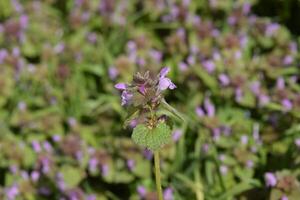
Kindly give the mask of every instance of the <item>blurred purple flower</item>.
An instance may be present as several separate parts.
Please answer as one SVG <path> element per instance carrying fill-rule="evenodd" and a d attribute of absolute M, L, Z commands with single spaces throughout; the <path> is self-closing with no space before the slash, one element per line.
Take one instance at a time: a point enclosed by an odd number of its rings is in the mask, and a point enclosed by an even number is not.
<path fill-rule="evenodd" d="M 285 87 L 285 79 L 284 81 L 283 77 L 278 77 L 280 78 L 277 78 L 276 84 L 276 88 L 279 90 L 283 90 Z"/>
<path fill-rule="evenodd" d="M 205 69 L 208 73 L 212 73 L 215 69 L 215 67 L 216 67 L 214 62 L 211 60 L 205 60 L 207 61 L 203 61 L 202 64 Z"/>
<path fill-rule="evenodd" d="M 206 111 L 208 117 L 213 117 L 215 114 L 215 107 L 207 97 L 204 102 L 204 107 Z"/>
<path fill-rule="evenodd" d="M 42 151 L 40 150 L 42 150 L 39 142 L 35 140 L 33 142 L 32 140 L 32 144 L 31 142 L 34 151 L 38 153 Z"/>
<path fill-rule="evenodd" d="M 237 22 L 237 18 L 234 16 L 229 16 L 227 19 L 227 23 L 232 26 L 236 24 Z"/>
<path fill-rule="evenodd" d="M 215 141 L 219 140 L 221 133 L 221 132 L 220 128 L 215 128 L 212 130 L 213 136 L 213 140 Z"/>
<path fill-rule="evenodd" d="M 274 187 L 277 183 L 277 179 L 274 173 L 268 172 L 266 172 L 264 176 L 264 177 L 266 184 L 267 187 Z"/>
<path fill-rule="evenodd" d="M 280 27 L 278 23 L 270 23 L 268 24 L 267 25 L 265 31 L 265 35 L 269 37 L 273 36 L 279 28 Z"/>
<path fill-rule="evenodd" d="M 143 198 L 145 197 L 147 192 L 145 187 L 143 186 L 138 186 L 137 189 L 137 191 L 140 197 Z"/>
<path fill-rule="evenodd" d="M 300 138 L 297 138 L 295 141 L 295 143 L 298 148 L 300 148 Z"/>
<path fill-rule="evenodd" d="M 68 125 L 71 127 L 75 127 L 77 125 L 77 121 L 76 118 L 72 117 L 69 117 L 67 120 Z"/>
<path fill-rule="evenodd" d="M 249 2 L 245 2 L 242 7 L 242 10 L 244 15 L 248 15 L 250 13 L 251 9 L 251 4 Z"/>
<path fill-rule="evenodd" d="M 196 62 L 195 57 L 193 55 L 189 55 L 187 59 L 187 63 L 190 65 L 194 65 Z"/>
<path fill-rule="evenodd" d="M 35 171 L 31 172 L 31 179 L 33 182 L 37 182 L 40 176 L 40 173 L 38 171 Z"/>
<path fill-rule="evenodd" d="M 97 41 L 97 34 L 94 32 L 90 32 L 89 34 L 88 32 L 87 38 L 90 43 L 95 44 Z"/>
<path fill-rule="evenodd" d="M 54 135 L 53 134 L 52 139 L 54 142 L 58 142 L 61 141 L 61 136 L 59 135 Z"/>
<path fill-rule="evenodd" d="M 238 87 L 238 88 L 235 89 L 235 101 L 239 103 L 240 102 L 242 101 L 243 96 L 242 89 Z"/>
<path fill-rule="evenodd" d="M 222 86 L 228 86 L 230 84 L 230 80 L 228 76 L 225 74 L 220 74 L 218 77 L 219 80 Z"/>
<path fill-rule="evenodd" d="M 188 65 L 184 62 L 180 62 L 178 65 L 179 70 L 182 71 L 186 71 L 188 69 Z"/>
<path fill-rule="evenodd" d="M 291 65 L 292 64 L 294 59 L 293 58 L 291 55 L 288 55 L 284 57 L 283 62 L 284 65 Z"/>
<path fill-rule="evenodd" d="M 21 15 L 19 21 L 21 28 L 24 29 L 28 26 L 28 22 L 29 20 L 27 15 Z"/>
<path fill-rule="evenodd" d="M 6 193 L 7 200 L 15 200 L 19 193 L 20 192 L 18 187 L 17 184 L 15 184 L 5 190 L 5 195 Z"/>
<path fill-rule="evenodd" d="M 62 42 L 58 43 L 57 45 L 55 45 L 53 49 L 56 54 L 59 54 L 63 52 L 65 48 L 65 44 Z"/>
<path fill-rule="evenodd" d="M 264 94 L 260 94 L 258 98 L 259 100 L 259 105 L 262 106 L 263 106 L 269 103 L 270 101 L 270 97 Z"/>
<path fill-rule="evenodd" d="M 48 152 L 52 152 L 53 149 L 51 144 L 47 141 L 46 140 L 43 144 L 44 149 Z"/>
<path fill-rule="evenodd" d="M 98 160 L 95 158 L 91 158 L 89 161 L 89 170 L 92 172 L 96 172 L 97 170 L 98 164 Z"/>
<path fill-rule="evenodd" d="M 169 187 L 165 189 L 163 195 L 164 196 L 164 200 L 174 200 L 173 192 L 172 188 Z"/>
<path fill-rule="evenodd" d="M 18 103 L 18 109 L 23 112 L 26 110 L 27 106 L 28 105 L 24 102 L 22 101 Z"/>
<path fill-rule="evenodd" d="M 112 66 L 110 66 L 108 70 L 108 73 L 111 80 L 115 80 L 116 78 L 119 74 L 119 72 L 116 67 Z"/>
<path fill-rule="evenodd" d="M 285 111 L 287 111 L 291 110 L 293 106 L 292 102 L 288 99 L 283 99 L 281 102 L 282 106 L 283 106 Z"/>
<path fill-rule="evenodd" d="M 126 163 L 128 168 L 131 172 L 134 168 L 135 166 L 135 161 L 131 159 L 129 159 L 129 161 L 128 159 Z"/>
<path fill-rule="evenodd" d="M 252 92 L 253 93 L 257 96 L 260 94 L 260 82 L 259 81 L 255 81 L 250 84 L 250 89 Z"/>
<path fill-rule="evenodd" d="M 254 164 L 255 163 L 251 160 L 247 160 L 246 165 L 248 168 L 253 168 Z"/>
<path fill-rule="evenodd" d="M 103 164 L 102 166 L 101 164 L 101 172 L 103 176 L 107 176 L 109 172 L 109 166 L 107 164 Z"/>
<path fill-rule="evenodd" d="M 151 160 L 153 156 L 153 154 L 150 150 L 146 149 L 143 151 L 143 152 L 144 157 L 148 160 Z"/>
<path fill-rule="evenodd" d="M 197 115 L 197 116 L 202 117 L 205 115 L 205 114 L 202 108 L 198 106 L 199 107 L 196 107 L 195 111 Z"/>
<path fill-rule="evenodd" d="M 179 140 L 183 133 L 182 130 L 178 129 L 177 129 L 173 132 L 172 137 L 173 141 L 176 142 Z"/>
<path fill-rule="evenodd" d="M 152 50 L 149 51 L 149 55 L 157 62 L 160 62 L 163 56 L 162 52 L 161 52 L 157 50 L 152 49 Z"/>
<path fill-rule="evenodd" d="M 244 145 L 246 145 L 248 142 L 248 136 L 246 135 L 242 135 L 240 139 L 241 143 Z"/>
<path fill-rule="evenodd" d="M 287 196 L 283 195 L 280 200 L 289 200 L 289 198 Z"/>
<path fill-rule="evenodd" d="M 96 195 L 91 194 L 87 196 L 86 199 L 87 200 L 97 200 L 97 199 Z"/>
<path fill-rule="evenodd" d="M 8 53 L 6 49 L 0 49 L 0 64 L 2 64 L 8 55 Z"/>
<path fill-rule="evenodd" d="M 164 67 L 160 72 L 159 85 L 159 89 L 162 91 L 168 89 L 168 88 L 172 90 L 176 88 L 176 86 L 170 79 L 165 77 L 168 73 L 169 73 L 170 69 L 169 67 Z"/>
<path fill-rule="evenodd" d="M 221 165 L 220 167 L 220 171 L 222 175 L 226 175 L 228 171 L 228 167 L 224 165 Z"/>

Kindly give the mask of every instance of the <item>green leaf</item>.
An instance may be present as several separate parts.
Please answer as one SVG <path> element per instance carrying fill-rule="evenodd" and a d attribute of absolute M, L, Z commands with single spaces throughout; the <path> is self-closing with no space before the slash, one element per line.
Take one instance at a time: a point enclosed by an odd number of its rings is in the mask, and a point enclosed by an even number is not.
<path fill-rule="evenodd" d="M 63 179 L 66 184 L 66 185 L 68 188 L 72 188 L 78 185 L 82 179 L 83 178 L 83 174 L 81 170 L 78 168 L 77 168 L 70 166 L 66 166 L 66 165 L 61 168 L 61 172 L 63 176 Z"/>
<path fill-rule="evenodd" d="M 135 143 L 141 146 L 146 147 L 147 147 L 147 143 L 146 141 L 147 133 L 148 135 L 150 131 L 149 130 L 145 125 L 141 124 L 137 126 L 136 126 L 133 131 L 132 138 Z"/>
<path fill-rule="evenodd" d="M 171 137 L 171 130 L 169 126 L 164 123 L 160 123 L 154 128 L 150 129 L 144 125 L 141 124 L 136 127 L 133 131 L 132 138 L 135 143 L 139 145 L 147 148 L 153 151 L 160 149 L 161 147 L 169 142 Z"/>

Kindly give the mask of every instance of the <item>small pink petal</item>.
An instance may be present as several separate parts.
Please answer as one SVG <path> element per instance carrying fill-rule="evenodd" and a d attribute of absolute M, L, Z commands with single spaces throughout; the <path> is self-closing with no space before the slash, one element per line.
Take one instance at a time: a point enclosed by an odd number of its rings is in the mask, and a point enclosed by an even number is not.
<path fill-rule="evenodd" d="M 125 90 L 127 87 L 128 86 L 124 83 L 119 83 L 114 86 L 114 87 L 119 90 Z"/>

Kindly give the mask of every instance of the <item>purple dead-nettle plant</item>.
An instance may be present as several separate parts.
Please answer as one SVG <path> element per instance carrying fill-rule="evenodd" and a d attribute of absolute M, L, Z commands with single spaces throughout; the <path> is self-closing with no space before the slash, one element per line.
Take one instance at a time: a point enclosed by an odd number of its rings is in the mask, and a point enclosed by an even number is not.
<path fill-rule="evenodd" d="M 164 67 L 157 76 L 151 76 L 149 70 L 143 74 L 141 73 L 137 73 L 133 76 L 133 80 L 131 84 L 120 83 L 116 84 L 115 88 L 121 91 L 121 102 L 122 106 L 126 107 L 128 111 L 128 116 L 123 126 L 126 127 L 134 120 L 138 122 L 137 126 L 133 129 L 132 138 L 135 143 L 154 152 L 155 169 L 157 189 L 159 200 L 163 200 L 160 178 L 159 150 L 166 144 L 170 142 L 172 138 L 171 124 L 172 120 L 168 117 L 175 117 L 184 120 L 179 113 L 164 100 L 164 91 L 168 89 L 173 90 L 177 87 L 167 76 L 170 71 L 170 68 Z"/>

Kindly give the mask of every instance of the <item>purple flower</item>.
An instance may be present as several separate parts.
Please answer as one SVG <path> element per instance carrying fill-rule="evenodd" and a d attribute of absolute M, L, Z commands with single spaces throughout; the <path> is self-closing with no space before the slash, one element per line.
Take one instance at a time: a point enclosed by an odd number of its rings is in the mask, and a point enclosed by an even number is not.
<path fill-rule="evenodd" d="M 215 115 L 215 108 L 214 106 L 209 99 L 205 99 L 204 103 L 204 107 L 206 111 L 207 115 L 207 116 L 212 117 Z"/>
<path fill-rule="evenodd" d="M 287 196 L 283 195 L 280 200 L 289 200 L 289 198 Z"/>
<path fill-rule="evenodd" d="M 7 56 L 8 56 L 8 53 L 6 49 L 1 49 L 0 52 L 0 64 L 2 64 Z"/>
<path fill-rule="evenodd" d="M 253 168 L 254 164 L 255 163 L 251 160 L 247 160 L 246 165 L 248 168 Z"/>
<path fill-rule="evenodd" d="M 137 191 L 140 197 L 143 198 L 144 198 L 147 192 L 145 187 L 141 186 L 138 186 L 137 189 Z"/>
<path fill-rule="evenodd" d="M 23 112 L 26 110 L 27 106 L 28 105 L 24 102 L 22 101 L 18 103 L 18 109 Z"/>
<path fill-rule="evenodd" d="M 96 200 L 98 198 L 96 196 L 91 194 L 92 195 L 88 195 L 87 198 L 87 200 Z"/>
<path fill-rule="evenodd" d="M 40 176 L 40 173 L 38 171 L 35 171 L 31 172 L 31 179 L 33 182 L 37 182 Z"/>
<path fill-rule="evenodd" d="M 230 81 L 229 77 L 225 74 L 220 74 L 218 77 L 219 80 L 222 86 L 226 86 L 229 85 Z"/>
<path fill-rule="evenodd" d="M 133 95 L 134 94 L 129 93 L 128 91 L 124 90 L 122 93 L 121 97 L 122 101 L 121 105 L 124 106 L 124 105 L 128 105 L 129 104 L 131 99 L 132 99 Z"/>
<path fill-rule="evenodd" d="M 269 96 L 268 96 L 264 94 L 260 94 L 258 98 L 259 102 L 259 105 L 262 106 L 263 106 L 269 103 L 270 101 L 270 100 Z"/>
<path fill-rule="evenodd" d="M 5 193 L 8 199 L 9 200 L 15 200 L 16 197 L 19 193 L 19 189 L 17 185 L 15 184 L 11 186 L 12 187 L 7 188 Z"/>
<path fill-rule="evenodd" d="M 183 133 L 182 130 L 178 129 L 174 131 L 172 135 L 172 137 L 173 141 L 177 142 L 179 140 Z"/>
<path fill-rule="evenodd" d="M 240 141 L 241 139 L 241 143 L 244 145 L 246 145 L 248 142 L 248 136 L 246 135 L 242 135 Z"/>
<path fill-rule="evenodd" d="M 250 13 L 251 8 L 251 4 L 249 2 L 245 2 L 242 7 L 243 14 L 246 15 Z"/>
<path fill-rule="evenodd" d="M 153 154 L 150 150 L 146 149 L 143 151 L 143 152 L 144 157 L 148 160 L 151 160 L 153 156 Z"/>
<path fill-rule="evenodd" d="M 103 176 L 107 176 L 109 172 L 109 166 L 106 164 L 105 164 L 101 166 L 101 172 Z"/>
<path fill-rule="evenodd" d="M 164 198 L 164 200 L 174 200 L 173 193 L 173 192 L 172 188 L 169 187 L 165 189 L 163 194 Z"/>
<path fill-rule="evenodd" d="M 300 148 L 300 138 L 297 138 L 295 141 L 295 143 L 298 148 Z"/>
<path fill-rule="evenodd" d="M 156 50 L 150 50 L 149 54 L 155 61 L 160 62 L 162 58 L 163 55 L 160 51 Z"/>
<path fill-rule="evenodd" d="M 267 25 L 265 31 L 265 35 L 269 37 L 274 35 L 279 28 L 280 27 L 279 24 L 275 23 L 271 23 Z"/>
<path fill-rule="evenodd" d="M 202 117 L 206 114 L 204 113 L 203 109 L 200 107 L 196 107 L 195 111 L 197 115 L 197 116 Z"/>
<path fill-rule="evenodd" d="M 108 71 L 110 79 L 115 80 L 113 79 L 117 79 L 116 78 L 119 74 L 119 72 L 116 67 L 112 66 L 110 67 L 109 67 Z"/>
<path fill-rule="evenodd" d="M 89 161 L 89 170 L 92 172 L 96 172 L 98 164 L 98 160 L 94 158 L 91 158 Z"/>
<path fill-rule="evenodd" d="M 131 159 L 130 159 L 128 160 L 127 161 L 127 166 L 131 172 L 134 168 L 135 166 L 135 161 Z"/>
<path fill-rule="evenodd" d="M 266 184 L 267 187 L 274 187 L 277 183 L 277 179 L 274 173 L 268 172 L 266 173 L 265 173 L 264 177 Z"/>
<path fill-rule="evenodd" d="M 187 63 L 190 65 L 194 65 L 196 63 L 195 58 L 193 55 L 189 55 L 187 59 Z"/>
<path fill-rule="evenodd" d="M 202 64 L 204 68 L 205 68 L 208 73 L 212 73 L 215 69 L 215 63 L 211 60 L 205 60 L 207 61 L 203 61 Z"/>
<path fill-rule="evenodd" d="M 53 134 L 52 139 L 54 142 L 59 142 L 61 140 L 61 136 L 59 135 L 54 135 Z"/>
<path fill-rule="evenodd" d="M 224 165 L 221 165 L 219 171 L 220 169 L 220 171 L 222 175 L 226 175 L 228 171 L 228 167 Z"/>
<path fill-rule="evenodd" d="M 241 102 L 242 100 L 243 94 L 241 88 L 236 88 L 235 93 L 235 98 L 236 102 Z"/>
<path fill-rule="evenodd" d="M 28 16 L 26 15 L 21 15 L 20 20 L 19 18 L 20 25 L 23 29 L 27 27 L 28 25 Z"/>
<path fill-rule="evenodd" d="M 283 62 L 284 65 L 291 65 L 293 62 L 293 57 L 290 55 L 288 55 L 284 57 Z"/>
<path fill-rule="evenodd" d="M 47 141 L 46 140 L 43 144 L 44 149 L 48 152 L 51 152 L 52 151 L 52 147 L 50 143 Z"/>
<path fill-rule="evenodd" d="M 32 141 L 32 146 L 34 151 L 38 153 L 41 152 L 41 147 L 39 142 L 37 141 Z"/>
<path fill-rule="evenodd" d="M 168 73 L 169 73 L 170 69 L 169 67 L 164 67 L 160 72 L 159 85 L 159 89 L 162 91 L 168 89 L 168 88 L 172 90 L 176 88 L 176 86 L 170 79 L 165 77 Z"/>
<path fill-rule="evenodd" d="M 181 62 L 178 64 L 180 71 L 186 71 L 188 69 L 188 65 L 184 62 Z"/>
<path fill-rule="evenodd" d="M 288 99 L 283 99 L 281 102 L 282 106 L 283 106 L 285 111 L 287 111 L 291 110 L 293 106 L 292 102 Z"/>
<path fill-rule="evenodd" d="M 115 88 L 119 90 L 126 90 L 127 88 L 127 84 L 123 83 L 119 83 L 115 85 Z"/>
<path fill-rule="evenodd" d="M 250 89 L 252 92 L 253 93 L 257 96 L 259 95 L 260 91 L 260 82 L 259 81 L 255 81 L 250 84 Z"/>
<path fill-rule="evenodd" d="M 278 77 L 280 78 L 277 78 L 276 84 L 276 88 L 280 90 L 284 89 L 285 87 L 285 82 L 283 78 L 282 77 Z"/>

